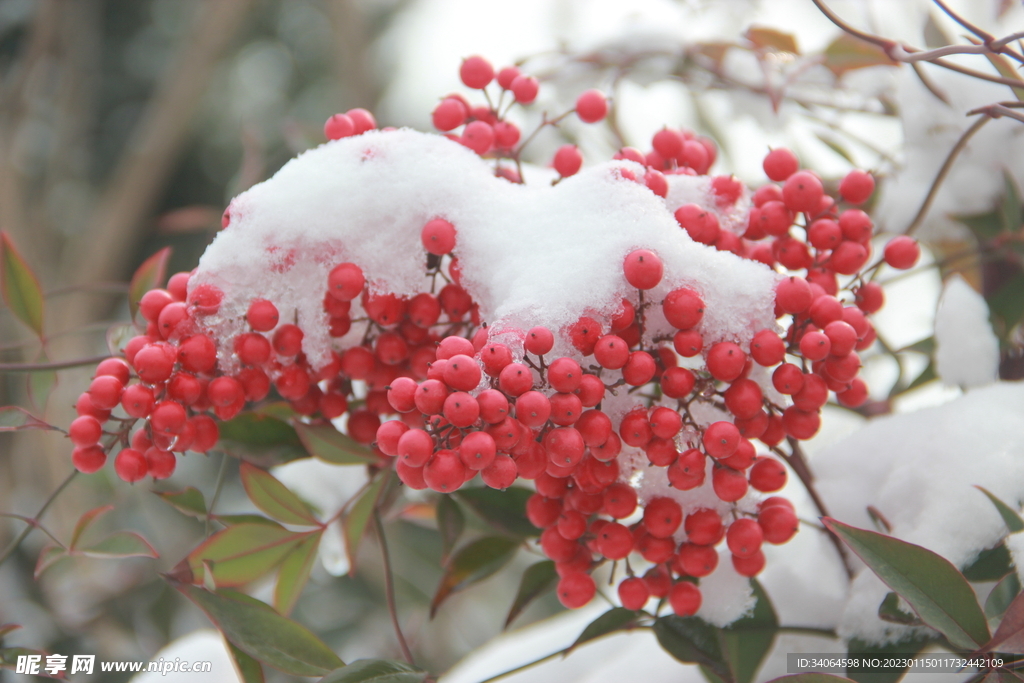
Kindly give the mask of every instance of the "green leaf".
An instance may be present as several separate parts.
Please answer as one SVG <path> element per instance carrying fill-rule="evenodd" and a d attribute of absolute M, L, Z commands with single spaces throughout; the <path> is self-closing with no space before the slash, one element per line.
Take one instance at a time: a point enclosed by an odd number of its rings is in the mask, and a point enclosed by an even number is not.
<path fill-rule="evenodd" d="M 147 557 L 155 559 L 160 556 L 147 540 L 135 532 L 123 531 L 118 531 L 95 544 L 76 550 L 74 554 L 80 554 L 94 558 L 110 558 Z"/>
<path fill-rule="evenodd" d="M 997 629 L 991 640 L 982 647 L 981 651 L 998 651 L 1004 653 L 1024 654 L 1024 593 L 1017 595 L 1007 608 Z"/>
<path fill-rule="evenodd" d="M 922 547 L 880 534 L 846 525 L 824 516 L 823 523 L 846 544 L 878 575 L 880 579 L 907 601 L 924 623 L 942 633 L 954 646 L 972 650 L 989 640 L 989 631 L 984 614 L 970 585 L 960 572 L 944 558 Z"/>
<path fill-rule="evenodd" d="M 1004 191 L 999 210 L 1000 215 L 1005 231 L 1016 234 L 1023 224 L 1021 199 L 1016 182 L 1011 174 L 1005 168 L 1003 171 Z"/>
<path fill-rule="evenodd" d="M 999 581 L 990 593 L 986 601 L 985 610 L 986 615 L 990 618 L 1001 618 L 1015 598 L 1021 591 L 1021 585 L 1018 576 L 1016 572 L 1012 572 Z"/>
<path fill-rule="evenodd" d="M 279 569 L 274 598 L 274 607 L 283 615 L 289 614 L 298 600 L 307 582 L 316 559 L 319 546 L 323 531 L 318 530 L 302 541 L 283 560 Z"/>
<path fill-rule="evenodd" d="M 53 390 L 58 383 L 58 376 L 56 372 L 51 370 L 41 370 L 28 373 L 27 384 L 27 392 L 32 405 L 41 412 L 45 413 L 46 404 Z M 47 357 L 44 352 L 36 361 L 42 363 L 49 362 Z"/>
<path fill-rule="evenodd" d="M 144 294 L 150 290 L 162 286 L 165 278 L 167 263 L 171 254 L 171 247 L 164 247 L 144 261 L 134 273 L 129 284 L 128 301 L 131 318 L 134 320 L 137 314 L 140 301 Z"/>
<path fill-rule="evenodd" d="M 241 650 L 228 640 L 228 649 L 236 669 L 243 683 L 265 683 L 265 679 L 262 665 L 256 660 Z"/>
<path fill-rule="evenodd" d="M 220 423 L 220 439 L 229 445 L 241 448 L 245 452 L 259 455 L 266 454 L 282 453 L 285 459 L 301 458 L 305 453 L 302 443 L 293 426 L 273 415 L 262 412 L 251 411 L 241 413 L 230 420 Z"/>
<path fill-rule="evenodd" d="M 976 582 L 997 581 L 1012 571 L 1012 559 L 1009 552 L 1002 542 L 995 547 L 981 551 L 975 561 L 962 572 L 969 581 Z"/>
<path fill-rule="evenodd" d="M 0 292 L 4 301 L 15 317 L 33 330 L 39 337 L 43 337 L 44 298 L 38 279 L 25 260 L 17 250 L 6 231 L 0 231 Z"/>
<path fill-rule="evenodd" d="M 580 645 L 614 632 L 628 629 L 635 625 L 641 615 L 636 611 L 620 607 L 614 607 L 588 624 L 580 635 L 569 647 L 566 652 L 567 654 Z"/>
<path fill-rule="evenodd" d="M 181 512 L 186 515 L 202 519 L 206 517 L 207 513 L 207 509 L 204 496 L 198 489 L 190 486 L 181 491 L 173 492 L 167 492 L 153 491 L 157 495 Z"/>
<path fill-rule="evenodd" d="M 338 431 L 333 425 L 309 425 L 298 423 L 295 429 L 302 444 L 309 454 L 330 463 L 342 465 L 359 464 L 372 464 L 378 462 L 378 458 L 370 449 Z"/>
<path fill-rule="evenodd" d="M 848 644 L 848 653 L 850 657 L 859 659 L 870 658 L 884 658 L 895 655 L 913 655 L 919 653 L 932 641 L 926 638 L 913 638 L 883 646 L 865 643 L 853 637 Z M 872 668 L 847 669 L 847 675 L 858 683 L 895 683 L 903 678 L 906 668 L 901 669 L 896 668 L 885 670 L 880 670 Z"/>
<path fill-rule="evenodd" d="M 923 624 L 916 614 L 906 612 L 902 610 L 899 601 L 899 596 L 894 592 L 888 592 L 880 605 L 878 609 L 878 617 L 886 622 L 908 625 L 919 626 Z"/>
<path fill-rule="evenodd" d="M 847 33 L 841 33 L 826 49 L 824 53 L 824 65 L 838 77 L 842 76 L 845 72 L 863 68 L 884 65 L 896 65 L 897 63 L 890 59 L 880 47 L 857 38 Z"/>
<path fill-rule="evenodd" d="M 800 55 L 795 38 L 792 34 L 765 27 L 756 27 L 752 26 L 747 31 L 745 35 L 746 39 L 758 49 L 767 49 Z"/>
<path fill-rule="evenodd" d="M 1024 531 L 1024 521 L 1016 511 L 993 494 L 981 486 L 974 486 L 987 496 L 996 508 L 1010 532 L 1013 533 Z"/>
<path fill-rule="evenodd" d="M 490 536 L 478 539 L 460 549 L 447 564 L 445 573 L 431 603 L 430 614 L 432 618 L 443 601 L 453 593 L 486 579 L 509 563 L 518 550 L 519 540 L 497 536 Z"/>
<path fill-rule="evenodd" d="M 757 581 L 752 579 L 751 584 L 756 600 L 754 607 L 750 615 L 746 616 L 719 630 L 719 636 L 724 655 L 723 659 L 731 671 L 733 680 L 737 683 L 752 683 L 764 659 L 772 648 L 778 629 L 778 620 L 768 595 Z"/>
<path fill-rule="evenodd" d="M 852 683 L 851 679 L 835 675 L 812 672 L 795 674 L 772 679 L 766 683 L 844 683 L 842 682 Z"/>
<path fill-rule="evenodd" d="M 485 487 L 461 489 L 454 494 L 492 527 L 499 532 L 519 537 L 539 536 L 540 530 L 531 523 L 526 515 L 526 502 L 534 492 L 522 487 L 513 486 L 501 491 Z"/>
<path fill-rule="evenodd" d="M 383 470 L 370 483 L 354 503 L 349 511 L 342 519 L 342 523 L 347 554 L 350 562 L 350 576 L 355 574 L 358 549 L 367 527 L 377 505 L 386 482 L 391 477 L 391 470 Z"/>
<path fill-rule="evenodd" d="M 934 352 L 936 346 L 934 336 L 930 336 L 897 350 L 897 353 L 910 351 L 922 354 L 930 357 Z"/>
<path fill-rule="evenodd" d="M 533 564 L 524 571 L 517 593 L 508 614 L 503 628 L 507 628 L 522 612 L 531 601 L 550 590 L 556 585 L 559 578 L 553 561 L 545 560 Z"/>
<path fill-rule="evenodd" d="M 447 495 L 440 495 L 436 510 L 436 516 L 442 544 L 442 562 L 446 561 L 462 533 L 465 525 L 464 515 L 454 499 Z"/>
<path fill-rule="evenodd" d="M 332 672 L 317 683 L 421 683 L 426 676 L 426 672 L 401 661 L 391 660 L 364 659 L 353 662 L 347 666 Z"/>
<path fill-rule="evenodd" d="M 114 509 L 114 505 L 107 505 L 88 510 L 77 521 L 72 533 L 71 539 L 68 545 L 69 550 L 75 550 L 79 540 L 86 530 L 102 515 L 110 510 Z"/>
<path fill-rule="evenodd" d="M 345 665 L 338 656 L 311 632 L 303 626 L 279 614 L 269 606 L 246 595 L 230 590 L 208 591 L 170 579 L 173 586 L 204 611 L 214 624 L 232 644 L 253 658 L 286 673 L 298 676 L 321 676 Z"/>
<path fill-rule="evenodd" d="M 1018 322 L 1024 319 L 1024 273 L 1018 273 L 1006 281 L 994 291 L 987 294 L 986 301 L 990 310 L 994 330 L 1000 338 L 1005 341 Z"/>
<path fill-rule="evenodd" d="M 240 475 L 243 486 L 251 501 L 262 511 L 281 522 L 288 524 L 310 526 L 319 526 L 320 522 L 315 518 L 306 503 L 268 472 L 242 461 L 240 468 Z"/>
<path fill-rule="evenodd" d="M 961 215 L 951 214 L 950 217 L 968 227 L 978 240 L 982 242 L 987 242 L 1001 233 L 1003 228 L 998 212 L 991 211 L 983 214 Z"/>
<path fill-rule="evenodd" d="M 212 517 L 225 525 L 231 526 L 241 524 L 258 524 L 273 527 L 279 529 L 284 529 L 282 525 L 275 521 L 259 515 L 253 514 L 231 514 L 221 515 L 217 514 Z"/>
<path fill-rule="evenodd" d="M 851 154 L 847 149 L 831 138 L 819 133 L 815 133 L 816 138 L 839 156 L 856 167 L 856 163 Z"/>
<path fill-rule="evenodd" d="M 205 541 L 188 555 L 186 562 L 192 576 L 191 582 L 198 584 L 206 580 L 204 566 L 213 566 L 213 580 L 217 587 L 237 587 L 248 583 L 268 573 L 282 561 L 307 534 L 293 532 L 283 528 L 251 523 L 240 523 L 218 532 Z"/>
<path fill-rule="evenodd" d="M 48 545 L 42 549 L 34 569 L 34 578 L 37 579 L 48 569 L 61 560 L 69 556 L 66 550 L 56 545 Z"/>
<path fill-rule="evenodd" d="M 31 429 L 56 430 L 57 428 L 37 418 L 27 411 L 17 406 L 5 406 L 0 408 L 0 432 L 10 432 Z"/>
<path fill-rule="evenodd" d="M 658 618 L 654 623 L 653 630 L 661 647 L 676 659 L 684 663 L 695 663 L 706 667 L 723 680 L 730 681 L 731 677 L 724 660 L 716 629 L 699 618 L 671 615 Z"/>

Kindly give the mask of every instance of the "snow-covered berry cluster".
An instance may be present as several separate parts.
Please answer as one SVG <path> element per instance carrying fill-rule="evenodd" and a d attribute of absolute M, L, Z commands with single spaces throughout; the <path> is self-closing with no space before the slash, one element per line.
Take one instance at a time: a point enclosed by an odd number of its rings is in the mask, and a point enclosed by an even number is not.
<path fill-rule="evenodd" d="M 363 109 L 333 116 L 324 128 L 330 142 L 286 165 L 276 177 L 236 198 L 225 213 L 223 230 L 193 273 L 180 273 L 139 302 L 146 329 L 124 347 L 124 358 L 103 361 L 71 427 L 76 467 L 95 472 L 114 449 L 116 472 L 126 481 L 170 476 L 178 453 L 209 450 L 217 442 L 218 425 L 254 403 L 283 398 L 303 421 L 331 420 L 375 452 L 411 488 L 451 493 L 477 478 L 497 490 L 532 479 L 527 516 L 541 531 L 539 548 L 556 563 L 562 604 L 578 608 L 595 595 L 594 567 L 632 557 L 618 590 L 623 606 L 638 610 L 652 597 L 667 597 L 677 615 L 695 614 L 701 605 L 700 579 L 717 570 L 720 552 L 739 575 L 756 576 L 765 564 L 762 543 L 785 543 L 798 529 L 793 505 L 775 493 L 787 483 L 784 441 L 812 438 L 831 392 L 845 405 L 858 406 L 868 398 L 859 356 L 876 338 L 869 316 L 883 306 L 882 290 L 868 279 L 873 222 L 860 208 L 875 188 L 871 175 L 853 170 L 833 198 L 787 149 L 774 149 L 763 161 L 770 182 L 753 192 L 732 176 L 707 176 L 717 154 L 712 141 L 668 127 L 653 135 L 651 151 L 622 148 L 611 161 L 585 168 L 575 146 L 557 150 L 554 183 L 522 184 L 518 127 L 504 120 L 503 96 L 525 106 L 538 97 L 538 81 L 512 67 L 497 72 L 498 104 L 473 107 L 460 95 L 445 97 L 432 114 L 444 136 L 378 129 Z M 883 259 L 895 268 L 910 268 L 919 256 L 916 242 L 901 236 L 887 245 Z M 571 112 L 591 124 L 605 118 L 609 103 L 598 91 L 586 91 Z M 484 91 L 496 77 L 487 61 L 475 56 L 462 63 L 462 81 Z"/>

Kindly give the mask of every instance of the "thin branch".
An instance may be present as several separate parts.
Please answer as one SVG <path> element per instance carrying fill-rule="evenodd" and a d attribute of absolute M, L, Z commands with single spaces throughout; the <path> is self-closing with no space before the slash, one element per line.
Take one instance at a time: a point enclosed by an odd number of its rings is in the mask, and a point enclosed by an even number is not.
<path fill-rule="evenodd" d="M 74 469 L 57 488 L 50 495 L 39 510 L 33 517 L 35 523 L 27 526 L 10 544 L 0 557 L 0 565 L 2 565 L 14 552 L 31 532 L 32 529 L 36 527 L 44 514 L 60 493 L 68 486 L 78 473 L 78 469 Z"/>
<path fill-rule="evenodd" d="M 409 664 L 414 664 L 412 653 L 402 632 L 398 617 L 395 596 L 391 562 L 383 526 L 379 511 L 375 508 L 373 512 L 374 525 L 381 551 L 384 568 L 385 590 L 389 614 L 403 655 Z"/>
<path fill-rule="evenodd" d="M 560 650 L 533 661 L 532 661 L 510 670 L 501 673 L 481 681 L 480 683 L 492 683 L 506 677 L 533 667 L 563 654 L 566 650 Z"/>
<path fill-rule="evenodd" d="M 948 106 L 952 106 L 947 97 L 926 75 L 920 64 L 912 63 L 911 66 L 918 78 L 928 91 L 941 101 Z"/>
<path fill-rule="evenodd" d="M 924 61 L 931 61 L 945 56 L 957 54 L 987 54 L 992 52 L 986 45 L 980 44 L 978 45 L 951 45 L 925 51 L 919 51 L 911 52 L 906 50 L 901 46 L 896 46 L 890 56 L 898 61 L 909 63 L 914 63 Z"/>
<path fill-rule="evenodd" d="M 943 0 L 932 0 L 948 16 L 965 29 L 969 31 L 988 44 L 994 40 L 994 36 L 980 28 L 969 22 L 948 7 Z"/>
<path fill-rule="evenodd" d="M 46 370 L 57 370 L 96 364 L 111 357 L 109 355 L 94 356 L 67 361 L 38 363 L 0 363 L 0 372 L 30 372 Z"/>
<path fill-rule="evenodd" d="M 860 39 L 883 48 L 888 54 L 892 48 L 898 44 L 895 41 L 889 40 L 862 31 L 846 23 L 820 0 L 812 0 L 816 7 L 834 24 L 847 33 Z"/>
<path fill-rule="evenodd" d="M 921 206 L 904 233 L 910 236 L 919 227 L 931 206 L 939 188 L 950 171 L 956 159 L 972 137 L 991 119 L 987 116 L 982 116 L 975 121 L 961 136 L 948 155 L 932 184 Z"/>
<path fill-rule="evenodd" d="M 1021 32 L 1014 33 L 998 40 L 992 41 L 989 45 L 992 50 L 998 52 L 1012 42 L 1024 38 L 1024 31 Z"/>

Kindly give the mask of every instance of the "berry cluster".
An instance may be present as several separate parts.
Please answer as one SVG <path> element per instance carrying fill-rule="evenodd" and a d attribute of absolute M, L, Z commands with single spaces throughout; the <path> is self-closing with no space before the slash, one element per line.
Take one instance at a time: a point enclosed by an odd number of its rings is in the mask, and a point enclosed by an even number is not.
<path fill-rule="evenodd" d="M 883 306 L 882 290 L 868 278 L 873 224 L 857 206 L 869 198 L 875 185 L 870 174 L 854 170 L 840 183 L 838 200 L 786 149 L 771 150 L 763 162 L 771 182 L 752 193 L 730 176 L 706 177 L 717 153 L 713 142 L 668 127 L 654 134 L 650 152 L 625 147 L 614 158 L 633 162 L 617 170 L 664 199 L 679 176 L 694 176 L 706 190 L 700 202 L 669 206 L 680 226 L 678 236 L 777 270 L 774 327 L 713 335 L 705 328 L 706 294 L 698 286 L 671 280 L 657 251 L 638 245 L 615 266 L 623 296 L 605 308 L 614 314 L 584 312 L 569 326 L 492 327 L 482 320 L 470 285 L 463 286 L 459 261 L 459 225 L 437 215 L 418 226 L 424 266 L 422 292 L 404 297 L 369 283 L 359 262 L 332 263 L 315 299 L 334 341 L 329 362 L 314 365 L 303 351 L 304 329 L 257 292 L 245 292 L 245 313 L 222 327 L 224 292 L 209 282 L 179 274 L 139 302 L 146 332 L 127 343 L 124 358 L 103 361 L 71 427 L 76 467 L 88 473 L 101 468 L 111 447 L 120 444 L 115 471 L 126 481 L 171 475 L 176 452 L 208 450 L 218 440 L 215 416 L 224 421 L 275 392 L 306 420 L 343 418 L 348 435 L 370 446 L 409 488 L 453 492 L 479 475 L 485 485 L 503 490 L 519 479 L 534 480 L 526 515 L 541 531 L 540 549 L 557 564 L 559 598 L 569 608 L 586 604 L 597 590 L 591 572 L 603 562 L 626 560 L 619 593 L 623 606 L 640 610 L 651 597 L 667 598 L 676 614 L 693 615 L 701 606 L 700 579 L 717 569 L 720 545 L 738 574 L 755 577 L 765 565 L 762 543 L 785 543 L 799 526 L 792 504 L 778 496 L 760 497 L 786 485 L 782 441 L 812 438 L 831 391 L 843 405 L 858 406 L 868 398 L 857 355 L 876 339 L 868 316 Z M 460 96 L 449 96 L 434 110 L 434 123 L 465 145 L 481 156 L 518 158 L 519 131 L 504 121 L 497 107 L 471 108 Z M 522 105 L 537 97 L 537 81 L 510 66 L 496 74 L 500 87 Z M 360 134 L 375 125 L 367 112 L 356 110 L 330 118 L 324 131 L 333 139 Z M 914 240 L 899 236 L 886 246 L 883 260 L 895 268 L 911 267 L 920 253 Z M 487 61 L 475 56 L 461 65 L 463 83 L 484 90 L 496 76 Z M 609 103 L 598 91 L 587 91 L 572 110 L 585 122 L 604 118 Z M 573 148 L 561 148 L 553 164 L 562 177 L 577 173 L 583 160 Z M 120 425 L 102 447 L 105 420 Z M 110 417 L 119 404 L 127 417 Z"/>

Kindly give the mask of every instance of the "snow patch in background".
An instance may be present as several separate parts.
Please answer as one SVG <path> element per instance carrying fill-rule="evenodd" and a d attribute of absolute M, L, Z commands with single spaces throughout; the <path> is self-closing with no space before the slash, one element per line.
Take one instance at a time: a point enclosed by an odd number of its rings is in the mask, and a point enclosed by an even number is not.
<path fill-rule="evenodd" d="M 982 386 L 998 380 L 999 354 L 999 344 L 989 321 L 989 309 L 983 297 L 978 293 L 958 274 L 954 274 L 946 282 L 935 317 L 935 337 L 936 347 L 934 356 L 937 373 L 945 384 L 967 388 Z"/>
<path fill-rule="evenodd" d="M 219 632 L 213 629 L 199 629 L 174 640 L 150 658 L 149 662 L 156 662 L 161 659 L 172 662 L 176 659 L 192 663 L 210 661 L 212 666 L 209 672 L 150 672 L 144 672 L 132 677 L 131 683 L 241 683 L 222 636 Z M 95 671 L 99 673 L 98 663 Z"/>

